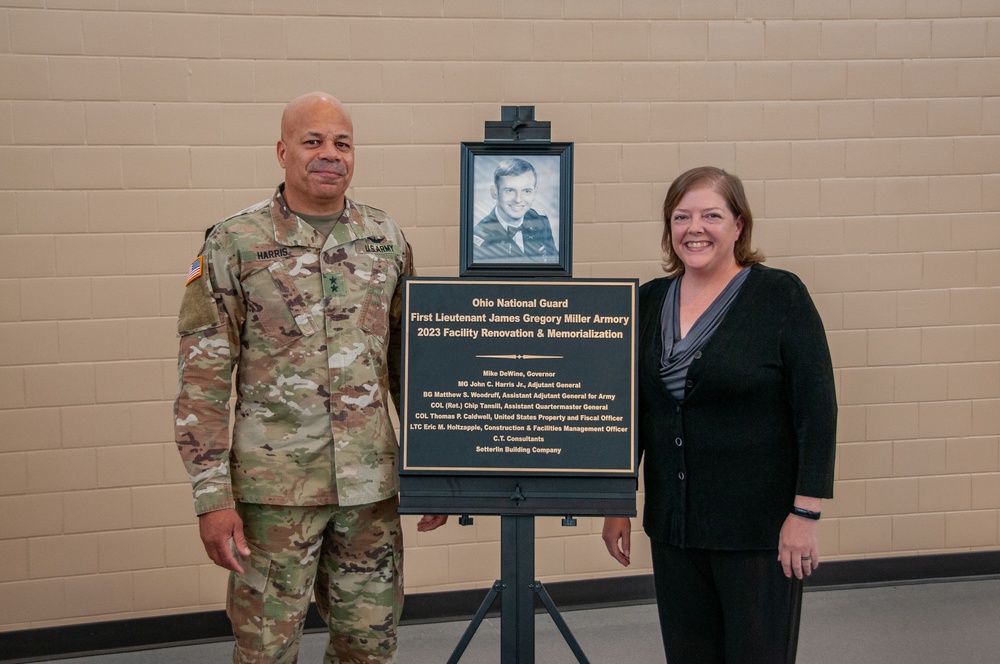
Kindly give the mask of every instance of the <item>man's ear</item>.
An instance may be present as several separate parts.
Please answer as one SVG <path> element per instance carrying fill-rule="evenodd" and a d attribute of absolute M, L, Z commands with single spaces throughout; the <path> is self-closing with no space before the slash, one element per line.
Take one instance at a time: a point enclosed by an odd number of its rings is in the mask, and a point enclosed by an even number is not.
<path fill-rule="evenodd" d="M 282 168 L 285 168 L 285 157 L 286 149 L 284 144 L 282 140 L 279 140 L 276 145 L 276 151 L 277 157 L 279 164 Z"/>
<path fill-rule="evenodd" d="M 490 194 L 493 200 L 496 201 L 498 200 L 498 192 L 495 185 L 491 185 L 490 188 Z"/>

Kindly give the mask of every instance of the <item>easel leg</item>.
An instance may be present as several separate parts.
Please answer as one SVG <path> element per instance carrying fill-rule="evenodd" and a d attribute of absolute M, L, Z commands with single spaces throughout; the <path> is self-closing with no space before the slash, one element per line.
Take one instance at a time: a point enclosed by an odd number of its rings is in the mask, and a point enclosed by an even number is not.
<path fill-rule="evenodd" d="M 567 644 L 580 664 L 590 664 L 578 643 L 575 639 L 554 603 L 542 584 L 536 580 L 533 586 L 536 594 L 538 594 L 555 624 L 559 630 Z"/>
<path fill-rule="evenodd" d="M 499 580 L 495 582 L 482 603 L 447 662 L 447 664 L 458 664 L 463 654 L 488 611 L 500 593 L 502 585 Z"/>

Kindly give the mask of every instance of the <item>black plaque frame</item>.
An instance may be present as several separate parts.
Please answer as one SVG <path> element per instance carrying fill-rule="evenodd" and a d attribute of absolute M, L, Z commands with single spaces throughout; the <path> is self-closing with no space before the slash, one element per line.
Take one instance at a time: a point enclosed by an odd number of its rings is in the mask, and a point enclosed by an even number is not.
<path fill-rule="evenodd" d="M 461 148 L 460 276 L 572 277 L 573 143 L 531 142 L 462 142 Z M 532 164 L 538 175 L 538 193 L 551 204 L 545 207 L 551 225 L 558 224 L 552 235 L 556 241 L 557 257 L 553 262 L 505 262 L 501 260 L 476 258 L 474 226 L 494 208 L 489 189 L 494 169 L 498 163 L 509 158 L 520 158 Z M 559 178 L 556 183 L 549 182 L 553 176 Z"/>
<path fill-rule="evenodd" d="M 635 343 L 638 281 L 629 279 L 534 280 L 530 281 L 432 278 L 407 278 L 404 284 L 403 313 L 403 397 L 401 425 L 401 513 L 581 516 L 614 515 L 634 516 L 638 464 L 636 408 Z M 540 301 L 548 294 L 581 291 L 587 286 L 614 286 L 609 292 L 630 297 L 627 309 L 631 320 L 624 338 L 610 343 L 629 344 L 620 362 L 628 383 L 627 393 L 620 396 L 626 402 L 614 413 L 628 412 L 628 458 L 613 467 L 590 466 L 580 469 L 557 467 L 553 468 L 469 467 L 467 463 L 456 463 L 453 468 L 408 462 L 411 427 L 423 428 L 427 420 L 414 418 L 427 403 L 415 409 L 410 406 L 443 383 L 428 381 L 426 367 L 458 365 L 471 361 L 462 354 L 461 344 L 475 344 L 468 340 L 457 340 L 427 356 L 427 342 L 417 335 L 432 324 L 419 318 L 426 309 L 420 304 L 421 313 L 413 309 L 413 289 L 443 288 L 442 293 L 462 293 L 461 297 L 470 299 L 482 292 L 484 300 L 497 293 L 536 293 Z M 419 439 L 430 445 L 436 434 L 420 432 Z M 446 311 L 457 311 L 450 302 L 449 295 Z M 412 360 L 411 353 L 421 353 L 419 360 Z M 411 371 L 411 363 L 425 369 Z M 552 345 L 551 338 L 537 341 Z M 485 312 L 502 310 L 484 307 Z M 605 434 L 578 434 L 598 437 Z"/>

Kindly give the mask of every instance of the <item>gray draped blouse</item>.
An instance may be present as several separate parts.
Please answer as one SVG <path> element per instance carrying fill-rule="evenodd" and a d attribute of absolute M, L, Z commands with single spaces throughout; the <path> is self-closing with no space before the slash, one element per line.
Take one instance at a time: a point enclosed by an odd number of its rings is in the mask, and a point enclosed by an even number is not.
<path fill-rule="evenodd" d="M 675 400 L 682 401 L 685 395 L 687 371 L 695 356 L 710 338 L 720 324 L 750 272 L 750 265 L 739 271 L 697 320 L 685 336 L 680 338 L 679 302 L 681 277 L 674 279 L 671 283 L 666 294 L 662 314 L 662 341 L 663 347 L 660 366 L 660 377 Z"/>

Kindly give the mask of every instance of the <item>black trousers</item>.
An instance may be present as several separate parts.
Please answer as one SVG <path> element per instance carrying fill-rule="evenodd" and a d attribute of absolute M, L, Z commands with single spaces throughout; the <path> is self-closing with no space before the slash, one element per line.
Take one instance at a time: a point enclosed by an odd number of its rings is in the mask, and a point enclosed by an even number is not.
<path fill-rule="evenodd" d="M 801 580 L 786 578 L 777 559 L 777 551 L 722 551 L 698 549 L 681 549 L 662 542 L 652 541 L 652 559 L 661 631 L 669 664 L 795 664 L 802 590 Z"/>

